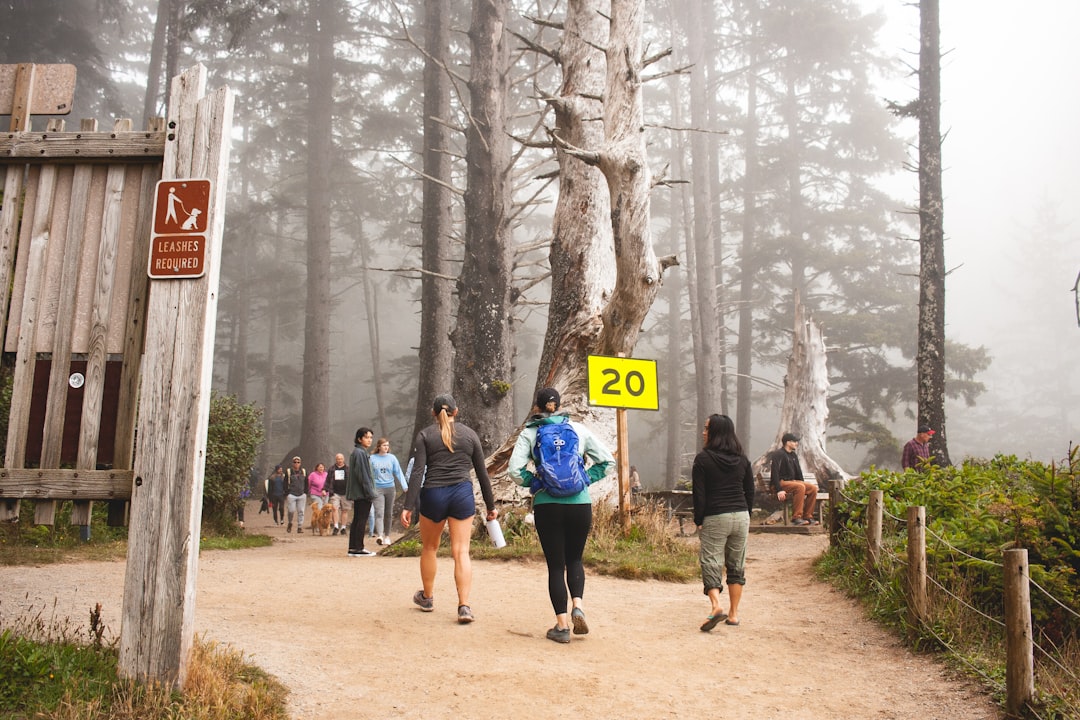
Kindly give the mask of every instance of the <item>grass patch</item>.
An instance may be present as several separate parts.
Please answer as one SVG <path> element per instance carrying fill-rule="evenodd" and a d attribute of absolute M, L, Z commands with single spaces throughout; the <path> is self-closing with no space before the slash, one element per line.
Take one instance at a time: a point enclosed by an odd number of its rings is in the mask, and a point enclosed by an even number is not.
<path fill-rule="evenodd" d="M 146 718 L 180 718 L 196 720 L 283 720 L 288 717 L 285 704 L 287 689 L 262 669 L 246 663 L 240 652 L 196 636 L 183 691 L 155 684 L 140 684 L 118 677 L 118 652 L 115 641 L 105 643 L 99 605 L 90 611 L 90 625 L 86 631 L 73 628 L 70 624 L 50 624 L 44 621 L 44 608 L 31 618 L 20 617 L 15 625 L 0 628 L 0 705 L 4 710 L 0 717 L 54 720 L 89 720 L 93 718 L 112 720 L 140 720 Z"/>
<path fill-rule="evenodd" d="M 627 579 L 646 580 L 651 579 L 683 583 L 700 579 L 700 570 L 696 545 L 674 536 L 670 530 L 667 509 L 653 504 L 645 504 L 635 508 L 629 533 L 624 535 L 616 508 L 605 503 L 597 503 L 593 511 L 593 525 L 583 558 L 586 567 L 594 573 Z M 497 549 L 492 546 L 483 523 L 477 522 L 474 528 L 471 555 L 473 559 L 543 561 L 544 557 L 535 529 L 526 519 L 525 510 L 509 509 L 499 516 L 507 546 Z M 421 544 L 415 526 L 408 534 L 389 547 L 382 550 L 380 554 L 395 557 L 415 557 L 420 555 Z M 449 543 L 444 541 L 438 550 L 441 557 L 450 557 Z"/>
<path fill-rule="evenodd" d="M 220 536 L 211 536 L 200 538 L 200 550 L 238 550 L 270 546 L 273 542 L 273 537 L 263 534 Z"/>

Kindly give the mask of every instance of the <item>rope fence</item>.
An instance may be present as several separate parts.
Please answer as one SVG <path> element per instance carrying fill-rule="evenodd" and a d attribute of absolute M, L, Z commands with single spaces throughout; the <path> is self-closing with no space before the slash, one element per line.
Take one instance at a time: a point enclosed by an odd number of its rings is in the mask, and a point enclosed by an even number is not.
<path fill-rule="evenodd" d="M 1080 709 L 1069 689 L 1080 685 L 1076 670 L 1061 661 L 1062 648 L 1055 644 L 1045 628 L 1037 628 L 1041 642 L 1035 642 L 1030 592 L 1032 586 L 1070 619 L 1080 619 L 1079 613 L 1030 578 L 1027 548 L 1004 550 L 1002 563 L 965 552 L 928 527 L 923 506 L 908 506 L 906 518 L 895 515 L 886 510 L 883 491 L 872 489 L 866 502 L 845 495 L 839 481 L 830 481 L 829 521 L 830 546 L 866 549 L 866 577 L 873 587 L 882 589 L 899 578 L 904 589 L 904 611 L 910 628 L 916 628 L 980 677 L 989 687 L 1005 694 L 1005 708 L 1010 717 L 1028 717 L 1043 720 L 1047 717 L 1080 717 Z M 1001 617 L 972 604 L 963 589 L 965 578 L 953 574 L 961 588 L 949 587 L 950 580 L 933 574 L 940 562 L 947 575 L 950 567 L 983 567 L 987 572 L 977 574 L 980 580 L 1001 574 Z M 995 641 L 1004 647 L 1005 683 L 972 661 L 973 645 L 984 651 L 974 656 L 992 652 L 998 657 L 1001 650 L 991 651 Z M 1038 662 L 1040 689 L 1060 700 L 1051 715 L 1043 716 L 1036 698 L 1036 658 Z M 841 523 L 841 508 L 863 512 L 864 533 L 853 522 Z M 933 551 L 929 564 L 926 543 L 929 536 Z M 963 638 L 967 651 L 956 647 L 956 638 Z M 956 566 L 948 566 L 949 558 L 961 558 Z M 942 629 L 957 626 L 948 638 Z M 942 623 L 951 615 L 954 624 Z M 887 533 L 883 528 L 884 522 L 891 523 Z"/>

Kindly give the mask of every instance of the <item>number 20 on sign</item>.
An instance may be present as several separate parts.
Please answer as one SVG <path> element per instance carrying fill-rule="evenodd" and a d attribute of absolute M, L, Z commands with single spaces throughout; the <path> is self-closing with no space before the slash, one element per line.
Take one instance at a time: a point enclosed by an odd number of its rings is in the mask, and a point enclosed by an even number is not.
<path fill-rule="evenodd" d="M 587 359 L 589 395 L 589 404 L 593 406 L 654 410 L 659 410 L 656 360 L 650 360 L 591 355 Z"/>

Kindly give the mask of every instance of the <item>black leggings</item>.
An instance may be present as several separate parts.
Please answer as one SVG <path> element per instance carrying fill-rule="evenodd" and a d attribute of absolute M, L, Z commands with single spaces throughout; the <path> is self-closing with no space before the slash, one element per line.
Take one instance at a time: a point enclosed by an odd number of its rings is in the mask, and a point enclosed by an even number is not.
<path fill-rule="evenodd" d="M 267 497 L 272 509 L 272 517 L 274 522 L 284 522 L 286 513 L 285 508 L 285 499 L 283 495 L 272 495 Z"/>
<path fill-rule="evenodd" d="M 556 615 L 565 614 L 567 610 L 567 589 L 571 598 L 583 598 L 585 578 L 582 556 L 591 527 L 592 504 L 574 504 L 542 503 L 534 506 L 534 523 L 544 552 L 548 570 L 548 590 L 551 603 Z"/>

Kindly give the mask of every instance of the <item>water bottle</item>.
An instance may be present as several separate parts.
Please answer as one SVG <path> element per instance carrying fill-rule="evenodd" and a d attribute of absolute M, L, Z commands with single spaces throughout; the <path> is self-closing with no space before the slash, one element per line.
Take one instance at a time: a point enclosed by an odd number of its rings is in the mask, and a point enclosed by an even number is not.
<path fill-rule="evenodd" d="M 487 530 L 493 543 L 496 548 L 501 548 L 506 546 L 506 542 L 503 535 L 498 519 L 487 520 L 486 523 Z"/>

